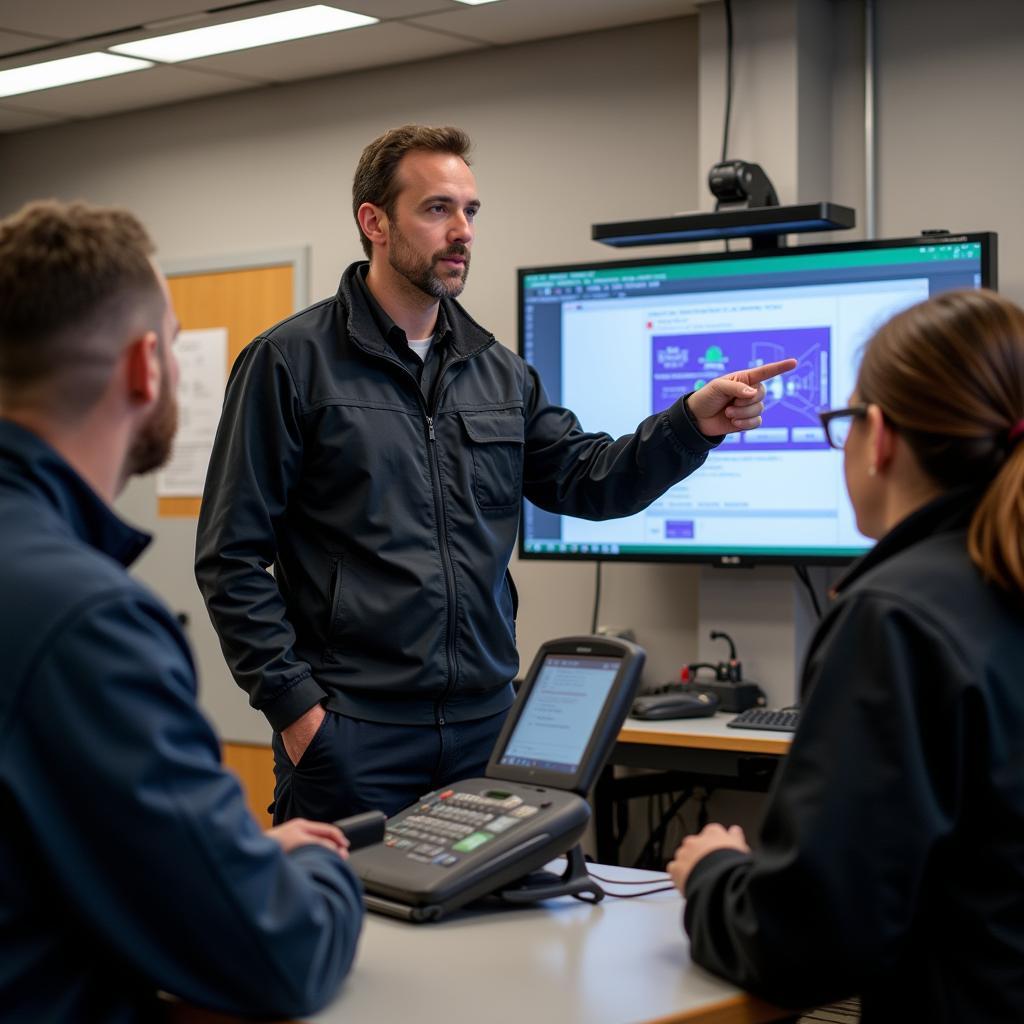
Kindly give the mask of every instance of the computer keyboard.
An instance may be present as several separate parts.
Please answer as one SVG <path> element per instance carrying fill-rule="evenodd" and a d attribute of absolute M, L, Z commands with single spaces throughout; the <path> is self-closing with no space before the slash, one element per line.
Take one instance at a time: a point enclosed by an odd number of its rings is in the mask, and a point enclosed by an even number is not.
<path fill-rule="evenodd" d="M 796 730 L 800 711 L 796 708 L 779 710 L 754 707 L 743 711 L 727 723 L 729 727 L 792 732 Z"/>

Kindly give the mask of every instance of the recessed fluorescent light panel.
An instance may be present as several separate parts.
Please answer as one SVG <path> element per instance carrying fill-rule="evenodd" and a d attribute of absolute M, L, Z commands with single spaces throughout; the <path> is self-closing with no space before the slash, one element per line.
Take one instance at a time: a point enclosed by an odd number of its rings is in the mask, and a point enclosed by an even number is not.
<path fill-rule="evenodd" d="M 0 97 L 7 97 L 125 73 L 152 67 L 151 62 L 100 52 L 92 52 L 71 57 L 0 71 Z"/>
<path fill-rule="evenodd" d="M 473 6 L 498 2 L 498 0 L 458 0 L 456 1 L 468 5 L 473 5 Z"/>
<path fill-rule="evenodd" d="M 324 5 L 317 5 L 293 10 L 159 36 L 111 46 L 111 51 L 164 63 L 172 63 L 355 28 L 377 23 L 379 19 Z"/>

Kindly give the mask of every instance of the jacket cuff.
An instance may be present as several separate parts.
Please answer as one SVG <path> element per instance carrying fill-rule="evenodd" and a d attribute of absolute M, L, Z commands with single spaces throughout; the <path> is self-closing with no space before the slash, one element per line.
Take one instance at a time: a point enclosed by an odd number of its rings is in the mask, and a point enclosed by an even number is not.
<path fill-rule="evenodd" d="M 274 731 L 280 733 L 315 705 L 324 700 L 327 695 L 314 680 L 312 676 L 306 675 L 289 687 L 279 696 L 259 709 L 265 716 Z"/>
<path fill-rule="evenodd" d="M 700 432 L 686 405 L 686 401 L 693 393 L 692 391 L 675 402 L 666 410 L 666 414 L 676 436 L 681 445 L 687 450 L 699 454 L 704 454 L 721 444 L 725 435 L 721 435 L 709 437 Z"/>
<path fill-rule="evenodd" d="M 693 867 L 687 879 L 684 889 L 684 898 L 689 899 L 693 891 L 700 886 L 709 878 L 729 869 L 737 864 L 748 862 L 752 859 L 752 855 L 735 849 L 725 848 L 712 851 L 701 858 Z"/>

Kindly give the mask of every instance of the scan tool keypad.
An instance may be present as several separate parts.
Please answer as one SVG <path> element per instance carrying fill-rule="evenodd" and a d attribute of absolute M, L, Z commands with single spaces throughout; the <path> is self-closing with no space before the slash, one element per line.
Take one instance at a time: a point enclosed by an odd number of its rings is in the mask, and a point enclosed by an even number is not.
<path fill-rule="evenodd" d="M 455 864 L 465 855 L 485 845 L 501 834 L 535 814 L 539 808 L 523 801 L 521 797 L 512 794 L 488 795 L 460 792 L 450 789 L 427 798 L 388 823 L 384 841 L 385 845 L 404 852 L 412 860 L 449 867 Z"/>

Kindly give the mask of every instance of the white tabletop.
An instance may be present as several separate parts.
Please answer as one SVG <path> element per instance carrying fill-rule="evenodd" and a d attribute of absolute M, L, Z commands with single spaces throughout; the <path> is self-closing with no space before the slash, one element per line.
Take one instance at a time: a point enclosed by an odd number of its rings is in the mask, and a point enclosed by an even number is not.
<path fill-rule="evenodd" d="M 643 1021 L 757 1022 L 775 1020 L 785 1015 L 692 964 L 681 922 L 682 902 L 676 890 L 621 901 L 608 897 L 595 907 L 567 897 L 528 908 L 500 908 L 460 913 L 434 924 L 416 925 L 368 913 L 355 967 L 332 1006 L 309 1019 L 317 1024 L 376 1024 L 408 1020 L 421 1024 L 535 1024 L 552 1021 L 585 1024 L 624 1024 Z M 667 884 L 665 875 L 591 864 L 591 871 L 602 876 Z M 642 887 L 606 885 L 606 890 L 635 891 Z"/>

